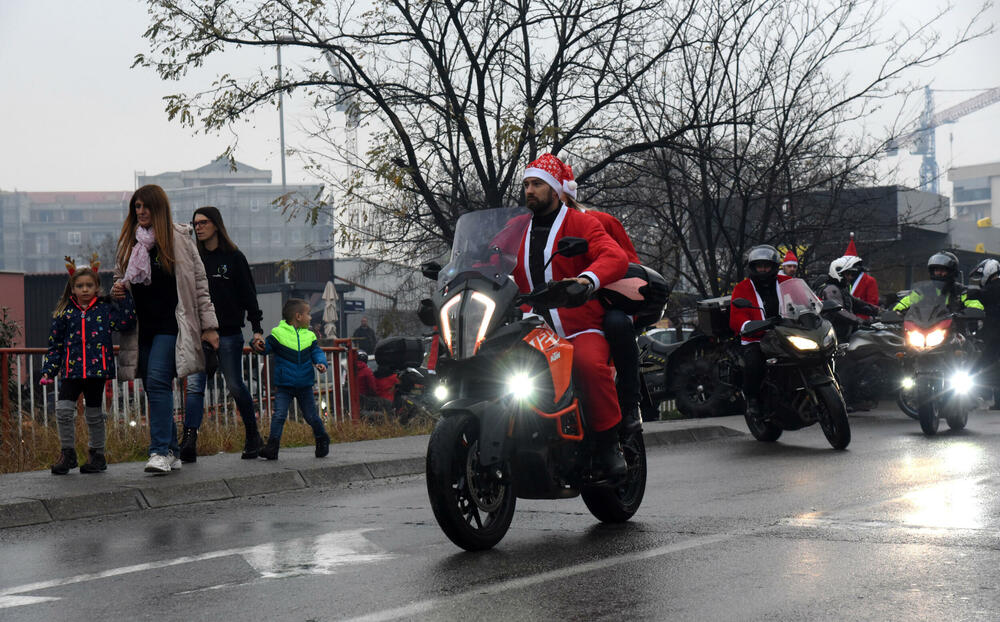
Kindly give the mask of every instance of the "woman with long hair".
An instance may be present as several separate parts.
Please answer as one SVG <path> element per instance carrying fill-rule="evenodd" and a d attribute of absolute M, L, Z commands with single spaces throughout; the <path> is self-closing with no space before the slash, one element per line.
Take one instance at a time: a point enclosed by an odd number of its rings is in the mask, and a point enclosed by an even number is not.
<path fill-rule="evenodd" d="M 262 314 L 258 304 L 255 283 L 246 258 L 229 236 L 219 210 L 211 205 L 196 209 L 191 220 L 197 239 L 197 246 L 207 275 L 211 297 L 219 325 L 219 368 L 223 374 L 229 393 L 233 398 L 245 427 L 245 444 L 241 459 L 256 459 L 263 443 L 258 430 L 252 395 L 242 379 L 241 360 L 244 344 L 242 330 L 245 316 L 249 321 L 253 331 L 252 343 L 256 347 L 263 343 Z M 180 445 L 180 458 L 182 462 L 195 462 L 197 458 L 197 434 L 203 418 L 205 389 L 207 377 L 204 371 L 188 376 L 183 436 Z"/>
<path fill-rule="evenodd" d="M 135 330 L 122 333 L 118 376 L 125 381 L 140 377 L 149 402 L 150 440 L 150 458 L 145 467 L 146 472 L 164 474 L 181 467 L 176 429 L 173 419 L 173 378 L 204 370 L 205 362 L 202 341 L 217 349 L 219 345 L 218 324 L 210 296 L 205 270 L 187 225 L 177 225 L 172 222 L 169 201 L 161 186 L 147 185 L 137 189 L 130 200 L 129 211 L 119 236 L 112 297 L 122 299 L 127 287 L 134 297 L 138 326 Z"/>

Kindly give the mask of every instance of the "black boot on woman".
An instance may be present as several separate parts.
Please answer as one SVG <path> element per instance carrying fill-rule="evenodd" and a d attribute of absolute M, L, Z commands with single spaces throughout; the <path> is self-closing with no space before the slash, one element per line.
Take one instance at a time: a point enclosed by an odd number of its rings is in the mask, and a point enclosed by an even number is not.
<path fill-rule="evenodd" d="M 273 437 L 269 437 L 265 447 L 259 451 L 259 456 L 268 460 L 276 460 L 278 456 L 280 440 Z"/>
<path fill-rule="evenodd" d="M 184 427 L 180 447 L 179 456 L 182 463 L 192 463 L 197 461 L 197 444 L 198 428 Z"/>
<path fill-rule="evenodd" d="M 240 459 L 255 459 L 261 456 L 261 451 L 263 447 L 263 441 L 255 425 L 252 430 L 247 429 L 244 449 Z"/>
<path fill-rule="evenodd" d="M 63 448 L 57 461 L 51 466 L 51 474 L 63 475 L 68 474 L 71 469 L 78 466 L 76 451 L 72 448 Z"/>
<path fill-rule="evenodd" d="M 107 469 L 106 457 L 101 449 L 89 448 L 89 461 L 80 466 L 80 473 L 99 473 Z"/>

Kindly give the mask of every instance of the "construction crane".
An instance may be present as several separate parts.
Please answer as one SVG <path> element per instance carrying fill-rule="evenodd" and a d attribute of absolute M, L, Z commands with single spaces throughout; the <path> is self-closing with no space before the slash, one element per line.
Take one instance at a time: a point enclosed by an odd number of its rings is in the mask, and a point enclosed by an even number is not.
<path fill-rule="evenodd" d="M 924 87 L 925 107 L 914 128 L 897 139 L 890 141 L 887 147 L 887 155 L 894 156 L 898 151 L 911 145 L 910 154 L 923 156 L 919 172 L 920 189 L 937 194 L 939 190 L 935 130 L 942 125 L 956 122 L 959 118 L 1000 101 L 1000 87 L 988 89 L 976 96 L 936 113 L 934 107 L 933 90 L 928 86 Z"/>

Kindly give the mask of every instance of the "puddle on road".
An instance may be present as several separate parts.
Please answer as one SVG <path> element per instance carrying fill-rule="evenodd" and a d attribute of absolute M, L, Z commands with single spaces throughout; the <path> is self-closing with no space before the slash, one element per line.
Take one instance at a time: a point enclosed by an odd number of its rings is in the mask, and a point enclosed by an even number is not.
<path fill-rule="evenodd" d="M 242 557 L 265 579 L 282 578 L 306 575 L 320 575 L 333 574 L 338 567 L 360 563 L 368 563 L 391 559 L 395 556 L 384 551 L 364 536 L 369 529 L 322 534 L 314 537 L 300 538 L 287 541 L 270 543 L 246 549 L 241 552 Z"/>

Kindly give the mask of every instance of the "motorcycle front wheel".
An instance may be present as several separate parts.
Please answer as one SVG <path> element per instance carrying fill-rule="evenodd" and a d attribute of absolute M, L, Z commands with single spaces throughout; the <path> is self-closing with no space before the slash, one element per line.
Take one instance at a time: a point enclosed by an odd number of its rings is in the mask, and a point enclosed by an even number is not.
<path fill-rule="evenodd" d="M 589 486 L 581 489 L 581 495 L 587 507 L 598 520 L 607 523 L 620 523 L 629 520 L 637 511 L 643 500 L 647 475 L 647 466 L 644 442 L 641 430 L 629 434 L 622 439 L 621 443 L 628 470 L 625 481 L 617 487 L 605 486 Z"/>
<path fill-rule="evenodd" d="M 765 421 L 761 421 L 755 420 L 747 411 L 744 416 L 748 429 L 756 440 L 762 442 L 774 442 L 782 435 L 783 429 L 775 424 Z"/>
<path fill-rule="evenodd" d="M 932 436 L 936 434 L 940 425 L 939 407 L 935 399 L 927 399 L 920 402 L 918 408 L 920 425 L 924 434 L 928 436 Z"/>
<path fill-rule="evenodd" d="M 956 412 L 948 414 L 946 417 L 946 421 L 950 429 L 955 431 L 964 429 L 967 426 L 969 410 L 961 405 L 956 407 Z"/>
<path fill-rule="evenodd" d="M 828 384 L 817 387 L 816 394 L 819 410 L 818 417 L 820 425 L 827 440 L 834 449 L 842 450 L 848 446 L 851 440 L 851 433 L 845 403 L 840 393 L 834 384 Z"/>
<path fill-rule="evenodd" d="M 510 486 L 503 483 L 479 465 L 478 454 L 479 421 L 471 415 L 462 413 L 439 420 L 429 441 L 426 463 L 426 478 L 429 498 L 434 515 L 440 527 L 451 541 L 465 550 L 474 551 L 490 549 L 502 539 L 510 527 L 516 503 L 516 499 Z"/>

